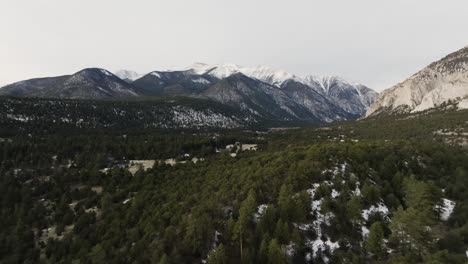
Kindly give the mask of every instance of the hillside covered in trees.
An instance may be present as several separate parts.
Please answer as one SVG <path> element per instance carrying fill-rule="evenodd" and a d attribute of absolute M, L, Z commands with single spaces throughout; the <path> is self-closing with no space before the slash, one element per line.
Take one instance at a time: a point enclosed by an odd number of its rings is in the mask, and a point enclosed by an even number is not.
<path fill-rule="evenodd" d="M 415 115 L 383 116 L 351 123 L 343 123 L 326 127 L 251 131 L 169 130 L 134 127 L 106 126 L 77 128 L 67 133 L 50 123 L 49 129 L 38 129 L 34 123 L 15 134 L 9 129 L 0 130 L 0 263 L 466 263 L 468 244 L 468 111 L 446 110 Z"/>

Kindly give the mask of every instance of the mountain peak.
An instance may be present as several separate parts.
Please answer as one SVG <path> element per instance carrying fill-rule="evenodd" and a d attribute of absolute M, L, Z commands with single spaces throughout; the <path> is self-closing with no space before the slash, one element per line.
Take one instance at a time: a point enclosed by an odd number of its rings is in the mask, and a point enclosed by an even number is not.
<path fill-rule="evenodd" d="M 249 77 L 268 83 L 272 85 L 279 86 L 284 82 L 289 79 L 299 79 L 296 76 L 288 72 L 281 70 L 275 69 L 271 67 L 262 65 L 254 67 L 243 67 L 236 64 L 229 63 L 225 64 L 218 64 L 212 65 L 198 62 L 193 64 L 185 69 L 199 75 L 206 74 L 221 79 L 225 78 L 237 73 L 241 73 Z"/>
<path fill-rule="evenodd" d="M 185 70 L 190 71 L 191 71 L 195 74 L 201 75 L 216 67 L 217 66 L 207 64 L 205 63 L 197 62 L 185 68 Z"/>
<path fill-rule="evenodd" d="M 92 67 L 88 68 L 86 68 L 79 71 L 74 74 L 83 74 L 83 73 L 87 74 L 91 73 L 102 74 L 109 76 L 114 76 L 114 74 L 109 71 L 106 70 L 102 68 Z"/>
<path fill-rule="evenodd" d="M 338 76 L 325 76 L 309 75 L 304 78 L 306 84 L 320 87 L 325 93 L 329 93 L 330 89 L 335 85 L 338 83 L 350 85 L 353 85 L 342 78 Z M 358 85 L 354 85 L 352 86 L 356 86 Z"/>
<path fill-rule="evenodd" d="M 123 80 L 133 81 L 143 76 L 143 75 L 131 70 L 122 69 L 120 70 L 119 70 L 114 73 L 115 75 Z"/>

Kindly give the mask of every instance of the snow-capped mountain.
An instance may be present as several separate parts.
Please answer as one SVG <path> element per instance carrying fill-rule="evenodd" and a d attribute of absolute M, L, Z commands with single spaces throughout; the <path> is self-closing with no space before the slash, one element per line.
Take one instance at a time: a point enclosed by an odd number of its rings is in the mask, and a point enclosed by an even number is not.
<path fill-rule="evenodd" d="M 243 67 L 233 64 L 211 65 L 200 63 L 196 63 L 186 69 L 195 74 L 206 75 L 221 79 L 240 73 L 244 75 L 279 88 L 290 86 L 291 82 L 295 84 L 301 84 L 307 86 L 306 89 L 295 90 L 294 96 L 299 103 L 301 103 L 310 110 L 317 110 L 316 105 L 310 105 L 310 99 L 318 99 L 317 94 L 312 95 L 308 89 L 312 89 L 328 99 L 337 106 L 352 115 L 359 116 L 363 115 L 367 109 L 374 101 L 378 95 L 378 93 L 360 84 L 352 84 L 338 77 L 319 77 L 311 75 L 305 77 L 301 77 L 282 70 L 275 69 L 265 66 L 260 66 L 252 68 Z M 289 81 L 290 85 L 286 85 Z M 307 106 L 306 101 L 309 101 Z"/>
<path fill-rule="evenodd" d="M 136 97 L 138 95 L 132 86 L 107 70 L 96 68 L 88 68 L 71 75 L 55 77 L 32 79 L 18 82 L 6 86 L 0 90 L 0 95 L 5 95 L 23 97 L 61 98 L 74 99 L 108 99 L 117 98 Z"/>
<path fill-rule="evenodd" d="M 154 71 L 131 83 L 141 95 L 152 96 L 191 96 L 196 95 L 202 92 L 215 82 L 219 81 L 218 79 L 207 75 L 198 75 L 191 71 Z"/>
<path fill-rule="evenodd" d="M 320 77 L 310 75 L 304 78 L 306 84 L 307 84 L 321 94 L 325 96 L 348 112 L 359 116 L 363 115 L 367 109 L 368 109 L 378 96 L 378 93 L 371 89 L 361 84 L 353 84 L 346 81 L 339 77 L 334 76 Z"/>
<path fill-rule="evenodd" d="M 134 81 L 137 79 L 138 79 L 145 75 L 144 74 L 140 74 L 134 71 L 122 69 L 117 71 L 114 74 L 118 77 L 125 81 L 130 82 Z"/>
<path fill-rule="evenodd" d="M 256 79 L 279 87 L 283 83 L 287 80 L 292 79 L 300 79 L 294 75 L 283 70 L 279 70 L 275 69 L 265 66 L 258 66 L 253 68 L 243 67 L 233 64 L 212 65 L 201 63 L 196 63 L 186 68 L 186 69 L 196 74 L 203 75 L 209 75 L 221 79 L 225 78 L 237 73 L 241 73 L 248 77 Z"/>
<path fill-rule="evenodd" d="M 28 80 L 10 85 L 0 91 L 0 95 L 4 95 L 24 97 L 38 97 L 82 99 L 112 99 L 130 97 L 171 97 L 180 96 L 209 99 L 236 108 L 246 114 L 252 115 L 259 119 L 266 119 L 271 121 L 328 122 L 348 120 L 360 117 L 375 98 L 376 93 L 370 89 L 362 85 L 351 84 L 337 77 L 321 78 L 312 76 L 302 77 L 280 70 L 264 66 L 249 68 L 232 64 L 212 65 L 197 63 L 183 70 L 177 71 L 153 71 L 133 81 L 129 79 L 138 76 L 130 71 L 119 71 L 118 73 L 125 81 L 113 74 L 105 70 L 96 68 L 83 70 L 73 75 Z"/>
<path fill-rule="evenodd" d="M 417 112 L 432 108 L 450 100 L 458 103 L 458 108 L 468 108 L 468 47 L 453 53 L 438 61 L 433 63 L 404 81 L 384 91 L 366 113 L 366 116 L 371 116 L 383 113 L 406 112 Z"/>
<path fill-rule="evenodd" d="M 353 115 L 344 111 L 316 92 L 308 87 L 303 89 L 314 95 L 308 96 L 301 90 L 297 93 L 296 91 L 288 89 L 282 89 L 261 81 L 249 77 L 241 73 L 237 73 L 225 78 L 213 85 L 198 96 L 205 97 L 221 103 L 233 106 L 238 106 L 242 111 L 253 114 L 255 116 L 272 120 L 292 121 L 299 120 L 317 122 L 330 122 L 340 120 L 354 119 Z M 298 93 L 300 96 L 296 97 Z"/>

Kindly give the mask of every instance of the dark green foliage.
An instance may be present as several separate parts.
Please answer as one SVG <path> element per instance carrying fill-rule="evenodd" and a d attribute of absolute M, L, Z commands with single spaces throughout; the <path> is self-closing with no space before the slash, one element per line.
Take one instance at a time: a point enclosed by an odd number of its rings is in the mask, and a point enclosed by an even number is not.
<path fill-rule="evenodd" d="M 152 130 L 85 130 L 66 133 L 37 133 L 27 129 L 16 135 L 2 134 L 0 145 L 0 263 L 198 263 L 203 260 L 213 263 L 304 263 L 308 255 L 315 264 L 327 259 L 332 263 L 466 263 L 465 251 L 468 246 L 468 156 L 466 151 L 450 138 L 439 137 L 431 132 L 443 128 L 467 128 L 466 112 L 456 112 L 417 118 L 410 121 L 386 119 L 344 124 L 325 129 L 302 129 L 295 131 L 266 133 L 240 132 L 197 133 L 173 134 Z M 184 159 L 185 153 L 206 159 L 196 164 L 157 165 L 145 171 L 141 169 L 134 177 L 128 171 L 124 162 L 130 159 Z M 234 158 L 215 151 L 237 141 L 260 144 L 260 151 L 241 152 Z M 319 183 L 313 201 L 321 201 L 320 213 L 332 215 L 328 223 L 321 223 L 321 234 L 309 225 L 319 218 L 317 211 L 311 212 L 311 188 Z M 449 221 L 441 221 L 437 207 L 443 197 L 457 202 Z M 319 240 L 339 243 L 339 247 L 333 251 L 327 248 L 313 256 L 310 243 Z M 371 213 L 366 221 L 361 211 L 381 203 L 389 208 L 389 214 Z M 364 226 L 371 230 L 365 239 L 360 230 Z M 259 205 L 267 205 L 262 214 L 257 214 Z M 101 170 L 105 167 L 114 167 L 106 173 Z M 357 188 L 362 195 L 354 194 Z"/>
<path fill-rule="evenodd" d="M 373 223 L 370 229 L 369 235 L 366 242 L 366 249 L 371 253 L 376 256 L 383 256 L 385 252 L 384 237 L 384 229 L 382 223 L 378 222 L 374 222 L 376 223 Z"/>

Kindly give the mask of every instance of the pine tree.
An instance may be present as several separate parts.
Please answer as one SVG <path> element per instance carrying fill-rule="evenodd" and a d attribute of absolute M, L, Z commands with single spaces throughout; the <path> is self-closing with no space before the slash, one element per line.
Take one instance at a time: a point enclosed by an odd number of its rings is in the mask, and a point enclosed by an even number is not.
<path fill-rule="evenodd" d="M 268 255 L 269 239 L 265 237 L 262 240 L 258 253 L 258 262 L 261 263 L 267 263 L 268 259 Z"/>
<path fill-rule="evenodd" d="M 371 225 L 371 226 L 368 238 L 366 242 L 366 247 L 369 252 L 375 255 L 376 255 L 378 259 L 384 252 L 384 231 L 383 226 L 381 222 L 376 222 Z"/>
<path fill-rule="evenodd" d="M 223 244 L 220 244 L 220 245 L 210 253 L 207 259 L 207 263 L 210 264 L 225 264 L 227 261 L 225 250 Z"/>
<path fill-rule="evenodd" d="M 292 191 L 292 187 L 289 185 L 282 185 L 281 189 L 280 190 L 278 200 L 278 204 L 280 211 L 281 218 L 284 220 L 290 220 L 293 213 L 293 209 L 292 196 L 293 196 Z"/>
<path fill-rule="evenodd" d="M 289 240 L 289 230 L 288 223 L 281 219 L 277 222 L 275 232 L 275 236 L 281 244 L 286 244 Z"/>
<path fill-rule="evenodd" d="M 268 249 L 268 263 L 273 264 L 282 264 L 287 262 L 286 259 L 286 257 L 283 251 L 280 246 L 280 245 L 276 239 L 272 239 L 270 243 Z"/>
<path fill-rule="evenodd" d="M 361 215 L 362 207 L 361 199 L 358 197 L 354 196 L 347 202 L 347 206 L 346 209 L 348 217 L 352 220 L 357 220 L 361 219 Z"/>
<path fill-rule="evenodd" d="M 239 212 L 239 218 L 236 224 L 235 229 L 235 239 L 238 238 L 239 240 L 240 252 L 241 258 L 242 260 L 243 254 L 243 236 L 254 213 L 256 209 L 256 205 L 255 192 L 251 189 L 249 192 L 248 196 L 242 203 Z"/>
<path fill-rule="evenodd" d="M 159 264 L 169 264 L 168 256 L 165 254 L 163 254 L 159 261 Z"/>

